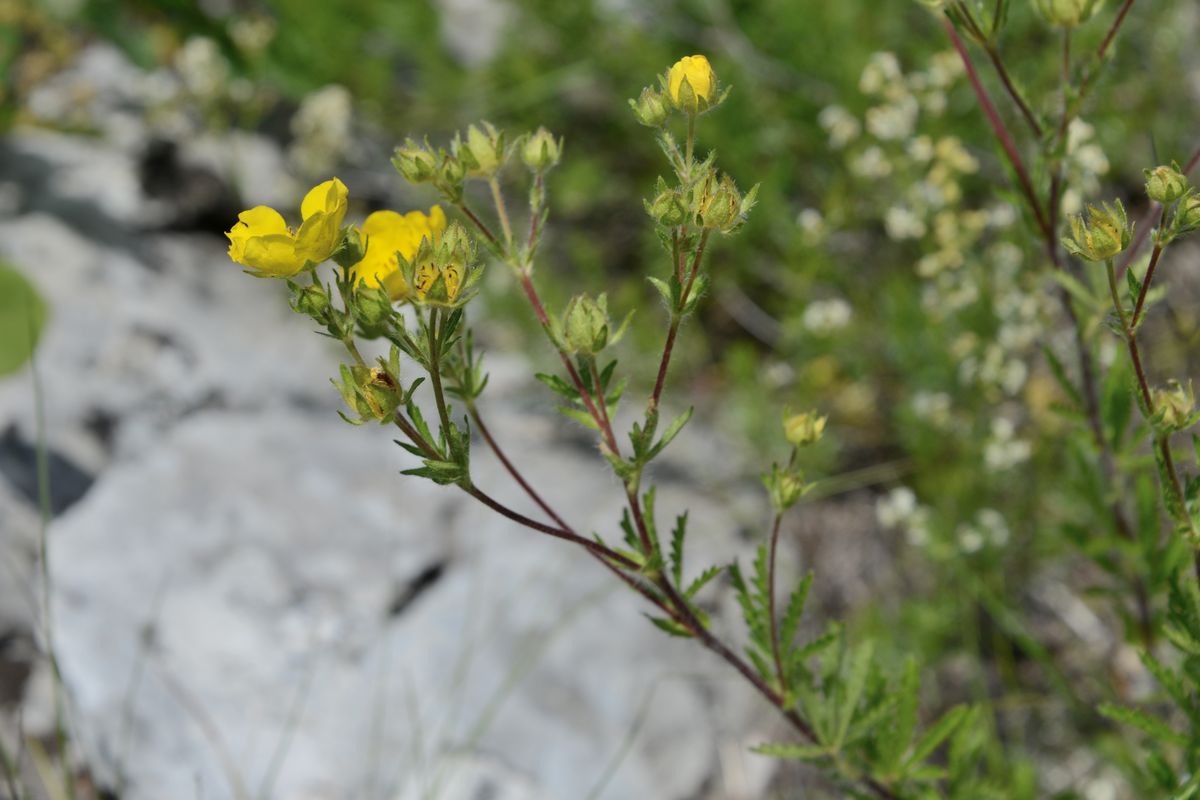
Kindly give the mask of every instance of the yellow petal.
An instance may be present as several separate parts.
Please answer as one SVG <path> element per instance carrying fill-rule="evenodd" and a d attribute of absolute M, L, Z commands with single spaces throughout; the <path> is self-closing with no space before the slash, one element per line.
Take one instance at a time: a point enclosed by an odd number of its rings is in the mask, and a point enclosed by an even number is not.
<path fill-rule="evenodd" d="M 305 219 L 296 235 L 296 244 L 297 252 L 307 259 L 315 263 L 321 263 L 330 257 L 339 242 L 340 224 L 341 220 L 323 212 L 318 212 Z"/>
<path fill-rule="evenodd" d="M 714 73 L 710 64 L 704 55 L 694 55 L 682 58 L 671 67 L 668 74 L 668 91 L 674 101 L 679 102 L 682 83 L 685 78 L 696 97 L 711 102 L 714 77 Z"/>
<path fill-rule="evenodd" d="M 304 198 L 301 205 L 301 215 L 304 220 L 318 212 L 333 213 L 339 208 L 345 209 L 348 201 L 348 191 L 345 185 L 335 177 L 318 185 L 309 191 Z"/>
<path fill-rule="evenodd" d="M 245 241 L 244 248 L 240 262 L 263 275 L 274 277 L 292 277 L 304 268 L 306 261 L 298 252 L 295 239 L 288 234 L 270 234 L 272 235 L 250 237 Z"/>
<path fill-rule="evenodd" d="M 245 264 L 244 257 L 246 243 L 251 237 L 269 235 L 290 235 L 286 223 L 281 215 L 273 209 L 265 206 L 259 206 L 239 213 L 239 220 L 226 235 L 230 241 L 229 255 L 235 262 Z"/>

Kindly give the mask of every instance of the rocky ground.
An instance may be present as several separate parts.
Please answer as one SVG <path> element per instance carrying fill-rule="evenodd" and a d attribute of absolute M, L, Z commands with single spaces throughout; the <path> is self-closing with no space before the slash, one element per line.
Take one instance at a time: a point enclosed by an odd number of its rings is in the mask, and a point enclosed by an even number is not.
<path fill-rule="evenodd" d="M 232 143 L 197 138 L 177 153 L 137 133 L 130 123 L 89 138 L 20 130 L 0 143 L 0 255 L 30 276 L 52 310 L 37 357 L 52 474 L 50 545 L 53 636 L 63 676 L 73 750 L 97 784 L 126 800 L 196 797 L 362 798 L 752 798 L 762 796 L 774 767 L 747 747 L 777 733 L 775 717 L 727 668 L 688 642 L 669 639 L 641 619 L 642 604 L 579 552 L 517 528 L 460 494 L 396 474 L 411 463 L 380 428 L 350 428 L 337 419 L 336 352 L 287 309 L 279 284 L 247 278 L 228 261 L 210 220 L 232 218 L 239 202 L 223 169 L 241 169 L 242 203 L 274 201 L 287 192 L 269 177 L 282 158 L 270 141 L 241 135 Z M 46 738 L 52 727 L 49 672 L 38 658 L 36 554 L 40 531 L 34 462 L 38 432 L 32 373 L 27 370 L 0 383 L 0 701 L 10 746 L 15 725 Z M 580 530 L 614 531 L 620 494 L 579 432 L 553 414 L 552 397 L 531 379 L 524 357 L 496 354 L 484 413 L 519 462 Z M 747 553 L 761 512 L 760 493 L 701 424 L 674 444 L 658 502 L 663 516 L 690 506 L 695 567 Z M 882 545 L 866 502 L 834 505 L 788 535 L 822 563 L 827 603 L 854 604 L 870 593 Z M 474 464 L 478 484 L 523 510 L 532 511 L 482 445 Z M 729 624 L 735 619 L 727 589 L 717 586 L 712 605 Z M 170 169 L 178 192 L 154 191 Z M 839 530 L 835 546 L 817 547 L 831 525 Z"/>

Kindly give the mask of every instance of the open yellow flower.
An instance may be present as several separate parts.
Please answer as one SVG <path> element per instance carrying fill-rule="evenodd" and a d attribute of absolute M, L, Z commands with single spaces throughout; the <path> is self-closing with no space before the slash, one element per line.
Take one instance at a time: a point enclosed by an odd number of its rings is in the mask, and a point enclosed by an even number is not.
<path fill-rule="evenodd" d="M 247 267 L 259 277 L 291 277 L 305 268 L 309 262 L 319 263 L 328 259 L 337 246 L 348 203 L 348 191 L 340 180 L 334 178 L 318 185 L 307 193 L 301 204 L 302 223 L 298 231 L 293 231 L 277 211 L 267 206 L 259 206 L 239 213 L 239 220 L 226 235 L 230 241 L 229 254 L 232 260 Z"/>
<path fill-rule="evenodd" d="M 435 240 L 446 228 L 446 218 L 440 206 L 434 205 L 427 215 L 419 210 L 403 214 L 387 210 L 376 211 L 367 217 L 361 228 L 367 239 L 367 250 L 362 259 L 351 268 L 353 279 L 365 281 L 369 286 L 378 286 L 385 289 L 393 301 L 405 299 L 411 291 L 399 267 L 399 255 L 409 261 L 415 257 L 423 239 Z"/>
<path fill-rule="evenodd" d="M 712 103 L 716 86 L 716 76 L 707 58 L 703 54 L 683 57 L 670 68 L 667 81 L 669 94 L 676 107 L 688 113 L 694 113 L 705 109 Z"/>

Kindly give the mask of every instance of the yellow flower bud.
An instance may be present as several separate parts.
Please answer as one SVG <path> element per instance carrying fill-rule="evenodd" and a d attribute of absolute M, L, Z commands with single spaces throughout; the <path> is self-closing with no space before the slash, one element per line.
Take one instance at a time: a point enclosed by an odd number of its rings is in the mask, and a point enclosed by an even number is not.
<path fill-rule="evenodd" d="M 714 100 L 717 86 L 717 78 L 707 58 L 701 54 L 682 58 L 669 69 L 667 80 L 667 89 L 673 104 L 680 110 L 690 114 L 695 114 L 708 108 Z"/>
<path fill-rule="evenodd" d="M 240 213 L 237 222 L 226 235 L 230 241 L 229 256 L 233 261 L 249 268 L 250 272 L 259 277 L 292 277 L 311 264 L 318 264 L 329 259 L 341 240 L 341 227 L 348 205 L 348 191 L 340 180 L 334 178 L 315 187 L 307 193 L 301 204 L 302 223 L 298 231 L 292 231 L 278 212 L 266 206 L 259 206 Z"/>
<path fill-rule="evenodd" d="M 796 447 L 805 446 L 819 441 L 823 434 L 827 421 L 827 416 L 820 416 L 811 411 L 785 416 L 783 424 L 785 437 L 789 443 Z"/>

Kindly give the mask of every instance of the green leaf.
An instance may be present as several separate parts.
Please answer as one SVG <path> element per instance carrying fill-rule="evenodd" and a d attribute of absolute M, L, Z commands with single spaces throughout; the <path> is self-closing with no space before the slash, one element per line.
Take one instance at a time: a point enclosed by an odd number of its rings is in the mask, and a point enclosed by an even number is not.
<path fill-rule="evenodd" d="M 1085 307 L 1094 308 L 1107 305 L 1109 301 L 1103 299 L 1091 289 L 1074 277 L 1062 270 L 1056 270 L 1050 274 L 1054 280 Z"/>
<path fill-rule="evenodd" d="M 1194 703 L 1189 688 L 1185 683 L 1182 676 L 1178 672 L 1163 665 L 1151 654 L 1144 650 L 1139 652 L 1140 659 L 1145 667 L 1155 678 L 1159 684 L 1175 702 L 1180 709 L 1190 712 L 1194 709 Z"/>
<path fill-rule="evenodd" d="M 694 407 L 689 407 L 689 409 L 674 420 L 670 424 L 663 433 L 653 451 L 653 455 L 656 455 L 669 445 L 674 438 L 678 435 L 690 420 L 694 412 Z"/>
<path fill-rule="evenodd" d="M 557 410 L 565 416 L 578 422 L 587 428 L 594 431 L 599 432 L 599 427 L 595 420 L 590 413 L 582 410 L 559 406 Z"/>
<path fill-rule="evenodd" d="M 1059 385 L 1071 400 L 1074 410 L 1084 408 L 1084 402 L 1078 390 L 1069 379 L 1061 362 L 1049 347 L 1043 346 L 1042 350 L 1053 375 Z"/>
<path fill-rule="evenodd" d="M 919 674 L 916 659 L 910 656 L 905 663 L 904 671 L 896 691 L 897 703 L 897 710 L 892 724 L 888 729 L 881 743 L 881 761 L 886 773 L 896 772 L 916 729 L 919 692 Z"/>
<path fill-rule="evenodd" d="M 682 583 L 684 541 L 686 536 L 686 530 L 688 514 L 685 512 L 677 517 L 675 526 L 672 531 L 670 551 L 670 563 L 674 581 L 677 586 Z"/>
<path fill-rule="evenodd" d="M 1173 730 L 1163 721 L 1139 710 L 1108 703 L 1102 703 L 1098 708 L 1099 713 L 1108 718 L 1137 728 L 1155 740 L 1179 746 L 1185 746 L 1188 738 Z"/>
<path fill-rule="evenodd" d="M 753 747 L 752 750 L 757 753 L 786 760 L 814 761 L 826 758 L 830 755 L 828 748 L 818 745 L 792 744 L 786 743 L 767 743 Z"/>
<path fill-rule="evenodd" d="M 682 638 L 693 638 L 693 634 L 679 622 L 668 618 L 656 617 L 647 614 L 646 616 L 654 625 L 672 636 Z"/>
<path fill-rule="evenodd" d="M 959 705 L 952 708 L 927 730 L 914 747 L 904 766 L 904 771 L 908 771 L 922 762 L 945 740 L 955 732 L 968 716 L 970 708 L 963 705 Z"/>
<path fill-rule="evenodd" d="M 813 580 L 813 574 L 810 570 L 800 581 L 790 595 L 786 610 L 781 622 L 779 637 L 782 648 L 786 651 L 790 648 L 795 638 Z"/>
<path fill-rule="evenodd" d="M 13 267 L 0 261 L 0 376 L 11 374 L 23 366 L 33 354 L 46 318 L 46 306 L 31 283 Z"/>
<path fill-rule="evenodd" d="M 868 641 L 853 650 L 840 697 L 837 714 L 838 723 L 834 733 L 833 742 L 839 749 L 844 743 L 867 681 L 873 654 L 873 643 Z"/>
<path fill-rule="evenodd" d="M 670 308 L 674 308 L 675 304 L 671 287 L 664 281 L 655 277 L 649 277 L 648 279 L 660 294 L 665 304 Z"/>
<path fill-rule="evenodd" d="M 690 600 L 706 585 L 712 580 L 723 572 L 725 568 L 724 566 L 711 566 L 705 570 L 688 586 L 684 593 L 685 598 Z"/>
<path fill-rule="evenodd" d="M 558 376 L 544 373 L 535 373 L 535 378 L 546 385 L 561 396 L 570 401 L 578 400 L 580 396 L 578 392 L 574 387 Z"/>
<path fill-rule="evenodd" d="M 794 652 L 789 660 L 793 662 L 802 662 L 819 654 L 838 641 L 842 631 L 838 625 L 834 624 L 826 632 L 815 638 Z"/>
<path fill-rule="evenodd" d="M 872 707 L 856 717 L 846 737 L 845 744 L 851 744 L 865 737 L 891 713 L 898 700 L 897 696 L 893 695 L 882 698 Z"/>

